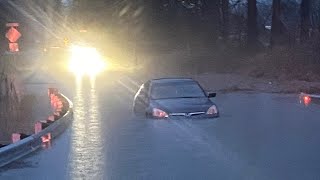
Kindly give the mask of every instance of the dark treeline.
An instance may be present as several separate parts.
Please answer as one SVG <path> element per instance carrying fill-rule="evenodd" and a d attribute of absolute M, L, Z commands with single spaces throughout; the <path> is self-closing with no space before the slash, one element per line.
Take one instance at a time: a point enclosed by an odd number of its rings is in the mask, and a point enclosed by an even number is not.
<path fill-rule="evenodd" d="M 213 53 L 228 51 L 234 52 L 259 52 L 280 47 L 291 48 L 294 52 L 296 47 L 301 52 L 308 53 L 308 60 L 317 61 L 319 54 L 320 1 L 314 0 L 196 0 L 76 0 L 69 1 L 45 0 L 37 0 L 23 1 L 14 0 L 0 2 L 0 22 L 4 24 L 9 21 L 18 21 L 22 24 L 21 29 L 23 36 L 20 41 L 33 42 L 51 36 L 61 38 L 75 29 L 88 28 L 94 28 L 99 29 L 100 33 L 106 32 L 114 38 L 123 41 L 142 43 L 147 41 L 149 48 L 169 50 L 186 49 L 191 53 L 204 49 Z M 1 43 L 6 46 L 6 39 L 1 35 Z M 3 24 L 2 33 L 6 30 Z M 33 46 L 22 46 L 22 48 Z M 41 36 L 46 33 L 46 37 Z"/>
<path fill-rule="evenodd" d="M 246 47 L 252 49 L 269 46 L 300 43 L 307 42 L 318 34 L 320 23 L 320 2 L 315 0 L 302 0 L 298 1 L 292 0 L 138 0 L 134 1 L 126 0 L 72 0 L 72 12 L 69 19 L 68 25 L 72 27 L 77 26 L 90 26 L 98 23 L 101 28 L 110 28 L 119 31 L 125 31 L 124 25 L 133 32 L 148 34 L 153 38 L 162 38 L 166 37 L 174 41 L 189 43 L 186 41 L 202 41 L 206 44 L 227 43 L 241 47 Z M 38 23 L 39 27 L 53 23 L 57 28 L 50 29 L 59 29 L 64 20 L 65 13 L 61 12 L 63 9 L 62 1 L 52 0 L 34 0 L 25 2 L 15 1 L 1 2 L 0 17 L 0 22 L 3 24 L 8 21 L 26 21 L 26 24 L 34 23 Z"/>
<path fill-rule="evenodd" d="M 161 44 L 166 47 L 165 51 L 172 51 L 184 49 L 188 50 L 192 60 L 203 59 L 214 61 L 220 60 L 225 61 L 229 59 L 239 59 L 239 54 L 243 55 L 242 59 L 253 58 L 256 62 L 261 61 L 279 68 L 274 71 L 280 71 L 284 73 L 289 73 L 300 70 L 295 69 L 307 65 L 316 70 L 319 64 L 320 53 L 320 36 L 319 32 L 320 26 L 320 1 L 314 0 L 203 0 L 152 0 L 127 1 L 110 0 L 105 2 L 113 17 L 113 27 L 121 26 L 122 23 L 130 27 L 131 32 L 138 32 L 139 35 L 131 37 L 148 36 L 154 44 Z M 194 57 L 200 54 L 200 51 L 206 51 L 209 57 Z M 217 59 L 213 54 L 220 54 Z M 259 56 L 261 53 L 266 55 Z"/>
<path fill-rule="evenodd" d="M 313 0 L 301 0 L 300 2 L 287 0 L 272 0 L 267 1 L 247 0 L 190 0 L 186 1 L 174 0 L 154 0 L 143 3 L 149 18 L 149 24 L 151 28 L 160 28 L 163 32 L 171 32 L 177 35 L 181 35 L 182 40 L 188 36 L 199 36 L 203 35 L 202 39 L 210 40 L 216 43 L 220 38 L 225 40 L 217 42 L 226 42 L 230 40 L 244 41 L 238 43 L 250 48 L 254 48 L 258 45 L 265 44 L 269 46 L 282 45 L 307 42 L 314 39 L 318 34 L 320 25 L 319 18 L 319 6 L 320 2 Z M 268 38 L 259 38 L 269 36 Z M 164 31 L 166 27 L 168 31 Z"/>

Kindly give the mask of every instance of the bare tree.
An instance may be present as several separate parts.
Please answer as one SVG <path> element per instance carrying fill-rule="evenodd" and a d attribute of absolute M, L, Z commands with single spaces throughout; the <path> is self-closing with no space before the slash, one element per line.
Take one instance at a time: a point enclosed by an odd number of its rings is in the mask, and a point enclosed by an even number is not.
<path fill-rule="evenodd" d="M 220 37 L 223 37 L 221 38 L 226 39 L 228 35 L 228 31 L 229 15 L 229 1 L 227 0 L 219 0 L 219 15 L 220 33 Z"/>
<path fill-rule="evenodd" d="M 272 21 L 271 38 L 271 46 L 273 46 L 277 44 L 280 44 L 281 42 L 282 37 L 281 36 L 281 32 L 282 32 L 281 28 L 280 11 L 281 13 L 280 6 L 281 8 L 280 0 L 273 0 L 272 8 L 273 12 L 272 17 Z"/>
<path fill-rule="evenodd" d="M 247 23 L 248 31 L 247 40 L 247 44 L 250 49 L 257 47 L 256 45 L 257 45 L 258 30 L 257 27 L 257 4 L 256 0 L 248 0 L 248 7 L 247 12 L 248 18 Z"/>
<path fill-rule="evenodd" d="M 204 24 L 203 28 L 207 28 L 207 33 L 208 31 L 207 38 L 208 42 L 213 43 L 211 42 L 216 42 L 218 31 L 216 30 L 219 30 L 219 9 L 218 2 L 221 0 L 202 0 L 202 7 L 201 11 L 202 17 Z"/>
<path fill-rule="evenodd" d="M 301 42 L 303 42 L 309 39 L 310 35 L 311 22 L 311 18 L 310 13 L 311 15 L 310 6 L 311 1 L 309 0 L 302 0 L 300 6 L 300 38 Z"/>

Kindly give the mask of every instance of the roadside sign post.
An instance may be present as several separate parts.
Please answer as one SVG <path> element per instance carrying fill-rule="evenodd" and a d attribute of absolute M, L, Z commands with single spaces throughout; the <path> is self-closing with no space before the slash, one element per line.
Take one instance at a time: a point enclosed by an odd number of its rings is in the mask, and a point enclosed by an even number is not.
<path fill-rule="evenodd" d="M 17 28 L 19 25 L 19 23 L 7 23 L 6 26 L 7 27 L 9 28 L 6 34 L 5 35 L 5 36 L 8 40 L 9 41 L 8 44 L 9 52 L 14 53 L 20 52 L 19 51 L 19 45 L 17 41 L 19 40 L 22 35 L 21 34 L 18 30 Z"/>

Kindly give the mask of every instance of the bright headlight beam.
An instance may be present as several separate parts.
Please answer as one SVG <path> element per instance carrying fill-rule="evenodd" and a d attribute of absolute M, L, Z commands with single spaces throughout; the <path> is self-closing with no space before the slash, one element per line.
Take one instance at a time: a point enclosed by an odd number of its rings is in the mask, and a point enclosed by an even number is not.
<path fill-rule="evenodd" d="M 69 65 L 69 70 L 74 73 L 78 76 L 87 75 L 94 76 L 103 71 L 106 66 L 106 65 L 98 51 L 94 48 L 74 45 L 71 48 L 71 57 Z"/>

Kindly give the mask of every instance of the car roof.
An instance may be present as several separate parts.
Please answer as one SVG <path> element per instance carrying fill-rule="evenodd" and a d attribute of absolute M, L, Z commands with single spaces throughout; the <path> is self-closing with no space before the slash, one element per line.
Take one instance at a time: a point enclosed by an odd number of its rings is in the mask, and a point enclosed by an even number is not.
<path fill-rule="evenodd" d="M 191 78 L 158 78 L 160 79 L 155 79 L 149 80 L 153 83 L 170 83 L 185 82 L 195 82 L 195 80 Z"/>

